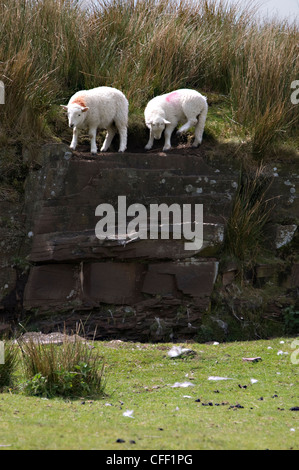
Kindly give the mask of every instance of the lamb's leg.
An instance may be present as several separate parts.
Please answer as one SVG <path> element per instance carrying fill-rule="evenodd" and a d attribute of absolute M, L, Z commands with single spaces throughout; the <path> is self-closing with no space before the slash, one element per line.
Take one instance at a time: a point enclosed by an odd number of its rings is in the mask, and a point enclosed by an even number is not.
<path fill-rule="evenodd" d="M 95 128 L 91 128 L 90 127 L 89 132 L 91 147 L 91 152 L 92 154 L 96 154 L 97 152 L 96 137 L 96 133 L 97 129 Z"/>
<path fill-rule="evenodd" d="M 153 133 L 151 129 L 150 128 L 150 133 L 148 142 L 146 146 L 145 147 L 146 150 L 150 150 L 153 147 L 154 139 Z"/>
<path fill-rule="evenodd" d="M 103 144 L 101 148 L 101 152 L 104 152 L 108 150 L 114 137 L 116 133 L 116 130 L 114 126 L 112 125 L 107 128 L 107 132 L 106 137 Z"/>
<path fill-rule="evenodd" d="M 78 135 L 79 133 L 77 128 L 75 126 L 73 129 L 73 135 L 72 140 L 70 146 L 71 149 L 74 150 L 76 149 L 78 140 Z"/>
<path fill-rule="evenodd" d="M 171 148 L 171 136 L 173 132 L 174 128 L 175 130 L 175 125 L 166 125 L 164 132 L 165 142 L 164 144 L 163 151 L 168 150 Z"/>
<path fill-rule="evenodd" d="M 119 152 L 123 152 L 126 150 L 127 146 L 127 127 L 121 127 L 119 126 L 118 128 L 120 137 L 120 141 Z"/>
<path fill-rule="evenodd" d="M 197 147 L 202 142 L 202 138 L 204 130 L 206 118 L 207 116 L 207 108 L 201 112 L 201 113 L 198 119 L 198 122 L 195 128 L 195 137 L 192 147 Z"/>
<path fill-rule="evenodd" d="M 188 130 L 192 127 L 196 125 L 197 123 L 198 122 L 196 117 L 187 117 L 187 122 L 178 129 L 177 134 L 180 134 L 187 131 Z"/>

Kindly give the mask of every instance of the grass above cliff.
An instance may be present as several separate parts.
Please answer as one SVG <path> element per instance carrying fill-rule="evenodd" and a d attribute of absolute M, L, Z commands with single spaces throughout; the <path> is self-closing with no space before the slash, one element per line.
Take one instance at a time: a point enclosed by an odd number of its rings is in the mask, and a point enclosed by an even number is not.
<path fill-rule="evenodd" d="M 224 132 L 242 131 L 251 143 L 252 149 L 260 158 L 274 142 L 292 141 L 298 134 L 298 110 L 291 100 L 291 83 L 299 77 L 297 55 L 298 29 L 296 25 L 274 20 L 261 25 L 254 15 L 256 9 L 252 3 L 227 6 L 225 1 L 207 0 L 173 2 L 168 0 L 131 0 L 93 1 L 88 9 L 84 9 L 80 2 L 59 0 L 26 1 L 20 0 L 0 0 L 1 23 L 0 28 L 0 78 L 5 84 L 5 105 L 0 108 L 2 126 L 0 141 L 3 148 L 14 142 L 27 146 L 43 139 L 61 138 L 61 128 L 55 124 L 60 119 L 59 104 L 65 103 L 76 90 L 106 85 L 121 89 L 129 99 L 131 116 L 141 116 L 147 101 L 156 95 L 181 87 L 195 88 L 211 97 L 213 93 L 224 95 L 230 108 L 229 122 L 226 115 L 222 115 Z"/>

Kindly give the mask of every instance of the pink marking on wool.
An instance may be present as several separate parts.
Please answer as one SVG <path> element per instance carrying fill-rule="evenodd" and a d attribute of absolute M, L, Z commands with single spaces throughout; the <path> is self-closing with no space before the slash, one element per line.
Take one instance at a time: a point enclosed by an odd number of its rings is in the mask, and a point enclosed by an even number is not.
<path fill-rule="evenodd" d="M 77 104 L 82 107 L 86 107 L 86 103 L 83 97 L 81 96 L 79 96 L 75 98 L 71 101 L 70 105 L 71 104 Z"/>
<path fill-rule="evenodd" d="M 168 102 L 172 102 L 177 100 L 179 93 L 175 91 L 173 92 L 172 92 L 166 96 L 166 101 Z"/>

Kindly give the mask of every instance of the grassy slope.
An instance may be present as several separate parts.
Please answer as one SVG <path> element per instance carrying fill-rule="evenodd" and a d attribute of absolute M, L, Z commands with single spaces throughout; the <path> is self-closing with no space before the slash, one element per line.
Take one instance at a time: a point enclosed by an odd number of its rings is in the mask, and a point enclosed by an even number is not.
<path fill-rule="evenodd" d="M 228 97 L 233 121 L 241 123 L 251 140 L 253 150 L 261 157 L 273 142 L 298 135 L 298 114 L 296 106 L 291 103 L 291 83 L 298 78 L 297 46 L 298 42 L 298 26 L 274 21 L 260 26 L 255 19 L 253 2 L 227 7 L 225 1 L 207 0 L 172 2 L 168 0 L 127 0 L 93 1 L 94 7 L 86 12 L 79 8 L 77 1 L 47 0 L 36 2 L 12 0 L 8 9 L 5 0 L 0 0 L 0 12 L 2 20 L 0 27 L 0 79 L 5 83 L 5 105 L 0 110 L 3 128 L 0 132 L 0 145 L 7 147 L 13 142 L 28 147 L 44 139 L 62 137 L 58 125 L 61 102 L 66 103 L 71 95 L 79 89 L 103 85 L 114 86 L 121 89 L 129 99 L 131 116 L 141 115 L 148 100 L 154 96 L 179 87 L 195 88 L 205 93 L 219 93 Z"/>
<path fill-rule="evenodd" d="M 298 434 L 299 430 L 298 413 L 289 409 L 298 405 L 298 366 L 296 357 L 292 338 L 283 339 L 284 345 L 279 338 L 275 340 L 218 344 L 199 344 L 183 345 L 196 351 L 196 356 L 183 359 L 170 359 L 167 354 L 171 344 L 146 344 L 100 342 L 95 344 L 106 357 L 106 397 L 98 400 L 65 401 L 60 399 L 47 400 L 13 393 L 0 395 L 0 414 L 1 418 L 0 443 L 6 449 L 97 449 L 134 450 L 261 449 L 298 449 Z M 243 362 L 241 358 L 261 356 L 263 361 L 253 364 Z M 195 385 L 187 388 L 172 388 L 173 383 L 189 381 Z M 231 377 L 232 380 L 214 382 L 207 379 L 211 376 Z M 122 416 L 125 410 L 133 410 L 133 418 Z M 289 354 L 276 355 L 279 349 Z M 117 443 L 116 439 L 124 439 L 124 443 Z M 259 380 L 252 385 L 251 378 Z M 236 408 L 237 403 L 244 408 Z"/>

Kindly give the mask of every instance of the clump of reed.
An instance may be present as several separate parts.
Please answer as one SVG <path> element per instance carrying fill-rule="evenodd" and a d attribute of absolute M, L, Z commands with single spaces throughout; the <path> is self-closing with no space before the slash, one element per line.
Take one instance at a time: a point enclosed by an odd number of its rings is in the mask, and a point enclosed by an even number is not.
<path fill-rule="evenodd" d="M 226 225 L 223 250 L 223 254 L 237 263 L 238 268 L 241 279 L 244 279 L 245 270 L 249 270 L 253 268 L 258 260 L 265 256 L 268 252 L 267 245 L 269 243 L 267 230 L 267 226 L 271 220 L 272 212 L 275 206 L 275 202 L 274 198 L 270 196 L 270 190 L 272 179 L 268 174 L 263 164 L 260 164 L 256 170 L 252 171 L 242 169 L 238 186 L 233 203 L 231 213 Z"/>
<path fill-rule="evenodd" d="M 19 340 L 19 344 L 22 352 L 24 375 L 25 379 L 25 392 L 30 395 L 51 397 L 56 396 L 71 397 L 98 396 L 103 394 L 104 388 L 104 380 L 103 378 L 104 366 L 103 358 L 99 356 L 98 352 L 86 342 L 81 340 L 72 340 L 65 334 L 62 344 L 58 345 L 54 343 L 45 344 L 39 341 L 32 339 L 25 341 Z"/>
<path fill-rule="evenodd" d="M 49 397 L 57 396 L 68 397 L 86 397 L 99 396 L 103 395 L 105 386 L 103 377 L 104 365 L 103 359 L 99 355 L 97 351 L 86 342 L 78 339 L 73 340 L 65 334 L 61 346 L 54 343 L 45 344 L 40 341 L 32 339 L 25 341 L 19 340 L 19 344 L 22 352 L 23 365 L 25 381 L 25 392 L 30 395 Z"/>

